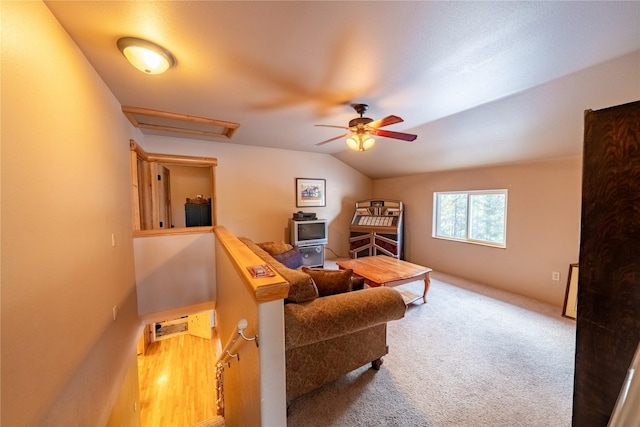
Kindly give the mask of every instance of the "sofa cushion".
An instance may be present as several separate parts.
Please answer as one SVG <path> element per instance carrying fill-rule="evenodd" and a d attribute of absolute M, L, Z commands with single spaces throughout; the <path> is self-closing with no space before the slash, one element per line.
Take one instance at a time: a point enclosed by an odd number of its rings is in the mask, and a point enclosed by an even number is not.
<path fill-rule="evenodd" d="M 301 254 L 297 248 L 294 248 L 290 250 L 280 254 L 273 254 L 272 256 L 278 261 L 287 267 L 291 269 L 296 269 L 303 265 L 303 259 Z"/>
<path fill-rule="evenodd" d="M 303 267 L 302 271 L 310 275 L 314 282 L 318 290 L 319 296 L 323 297 L 324 296 L 333 295 L 341 293 L 350 292 L 352 287 L 351 277 L 353 273 L 352 269 L 336 270 L 323 269 Z"/>
<path fill-rule="evenodd" d="M 318 299 L 318 291 L 312 279 L 306 274 L 298 270 L 290 270 L 290 274 L 281 275 L 289 282 L 290 286 L 289 292 L 285 302 L 290 303 L 303 303 Z M 298 276 L 298 279 L 292 279 L 292 276 Z M 299 275 L 305 275 L 302 277 Z"/>
<path fill-rule="evenodd" d="M 365 282 L 364 278 L 355 274 L 353 274 L 351 278 L 352 286 L 352 291 L 360 290 L 364 289 Z"/>
<path fill-rule="evenodd" d="M 293 249 L 293 246 L 287 243 L 280 241 L 281 242 L 270 241 L 266 242 L 258 243 L 257 245 L 268 253 L 273 256 L 282 254 L 287 252 Z"/>

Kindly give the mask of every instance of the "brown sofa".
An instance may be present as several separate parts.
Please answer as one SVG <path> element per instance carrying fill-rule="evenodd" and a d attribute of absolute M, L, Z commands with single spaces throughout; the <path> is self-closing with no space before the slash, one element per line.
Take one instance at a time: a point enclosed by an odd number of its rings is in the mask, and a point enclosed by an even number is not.
<path fill-rule="evenodd" d="M 351 281 L 351 270 L 337 271 L 324 271 L 292 269 L 285 266 L 264 249 L 265 243 L 257 244 L 246 238 L 239 238 L 253 251 L 290 283 L 290 289 L 284 308 L 286 372 L 286 394 L 288 403 L 301 395 L 317 388 L 353 370 L 369 363 L 376 369 L 380 368 L 381 359 L 388 351 L 386 340 L 386 322 L 404 317 L 406 307 L 400 294 L 395 289 L 382 287 L 361 289 L 326 295 L 336 291 L 326 287 L 324 276 L 331 276 L 329 286 L 335 286 L 335 278 L 346 274 Z M 353 282 L 356 288 L 361 287 L 361 282 Z M 344 277 L 338 279 L 343 282 Z"/>

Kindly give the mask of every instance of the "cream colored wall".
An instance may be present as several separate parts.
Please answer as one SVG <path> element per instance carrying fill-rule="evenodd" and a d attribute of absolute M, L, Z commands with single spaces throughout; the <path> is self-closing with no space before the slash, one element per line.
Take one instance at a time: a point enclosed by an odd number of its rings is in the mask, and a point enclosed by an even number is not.
<path fill-rule="evenodd" d="M 188 307 L 215 301 L 216 297 L 216 289 L 214 241 L 214 233 L 175 235 L 165 235 L 146 237 L 135 237 L 134 242 L 135 273 L 137 286 L 138 314 L 147 318 L 154 313 Z M 193 310 L 185 310 L 183 314 L 193 313 Z M 155 321 L 165 320 L 161 318 Z"/>
<path fill-rule="evenodd" d="M 2 2 L 1 7 L 2 54 L 1 145 L 2 203 L 1 209 L 2 365 L 1 425 L 5 426 L 62 425 L 92 426 L 105 424 L 133 355 L 139 330 L 133 264 L 129 167 L 129 139 L 138 136 L 122 114 L 118 102 L 42 2 Z M 119 312 L 116 322 L 112 317 L 112 306 L 118 306 Z M 117 246 L 111 247 L 112 233 Z"/>
<path fill-rule="evenodd" d="M 287 220 L 297 211 L 316 212 L 318 217 L 329 220 L 329 243 L 327 247 L 342 256 L 348 256 L 349 227 L 354 211 L 356 201 L 371 198 L 372 180 L 329 155 L 249 146 L 241 146 L 226 143 L 155 136 L 147 136 L 141 144 L 147 152 L 213 157 L 218 159 L 218 165 L 215 169 L 218 225 L 222 225 L 238 236 L 246 236 L 257 242 L 269 240 L 286 240 Z M 295 177 L 326 179 L 326 207 L 314 208 L 297 208 L 295 201 Z M 333 254 L 328 250 L 325 254 L 329 259 Z"/>
<path fill-rule="evenodd" d="M 543 162 L 527 163 L 495 167 L 433 173 L 374 181 L 374 197 L 402 200 L 405 204 L 405 252 L 407 260 L 428 266 L 436 270 L 472 280 L 561 306 L 564 301 L 569 265 L 578 261 L 580 232 L 581 186 L 581 156 Z M 508 188 L 507 249 L 456 242 L 432 238 L 433 204 L 433 191 L 497 189 Z M 554 271 L 561 273 L 561 281 L 552 281 L 551 276 Z"/>

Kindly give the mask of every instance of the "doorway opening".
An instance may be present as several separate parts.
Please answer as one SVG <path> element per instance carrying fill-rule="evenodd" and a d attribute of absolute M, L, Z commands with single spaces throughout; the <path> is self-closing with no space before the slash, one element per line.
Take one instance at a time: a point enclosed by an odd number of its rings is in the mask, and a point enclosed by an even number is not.
<path fill-rule="evenodd" d="M 147 153 L 131 139 L 131 165 L 133 217 L 134 230 L 147 230 L 180 229 L 192 226 L 209 226 L 216 225 L 215 186 L 215 168 L 218 159 L 210 158 Z M 189 217 L 197 216 L 198 220 L 189 221 Z"/>

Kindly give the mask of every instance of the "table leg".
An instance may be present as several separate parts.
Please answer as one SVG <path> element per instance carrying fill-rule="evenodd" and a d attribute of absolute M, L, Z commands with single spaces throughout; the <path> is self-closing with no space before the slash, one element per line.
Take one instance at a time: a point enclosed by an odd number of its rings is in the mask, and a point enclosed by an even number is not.
<path fill-rule="evenodd" d="M 426 274 L 425 272 L 424 283 L 423 301 L 426 305 L 426 295 L 429 289 L 430 285 L 430 272 L 427 272 Z"/>

